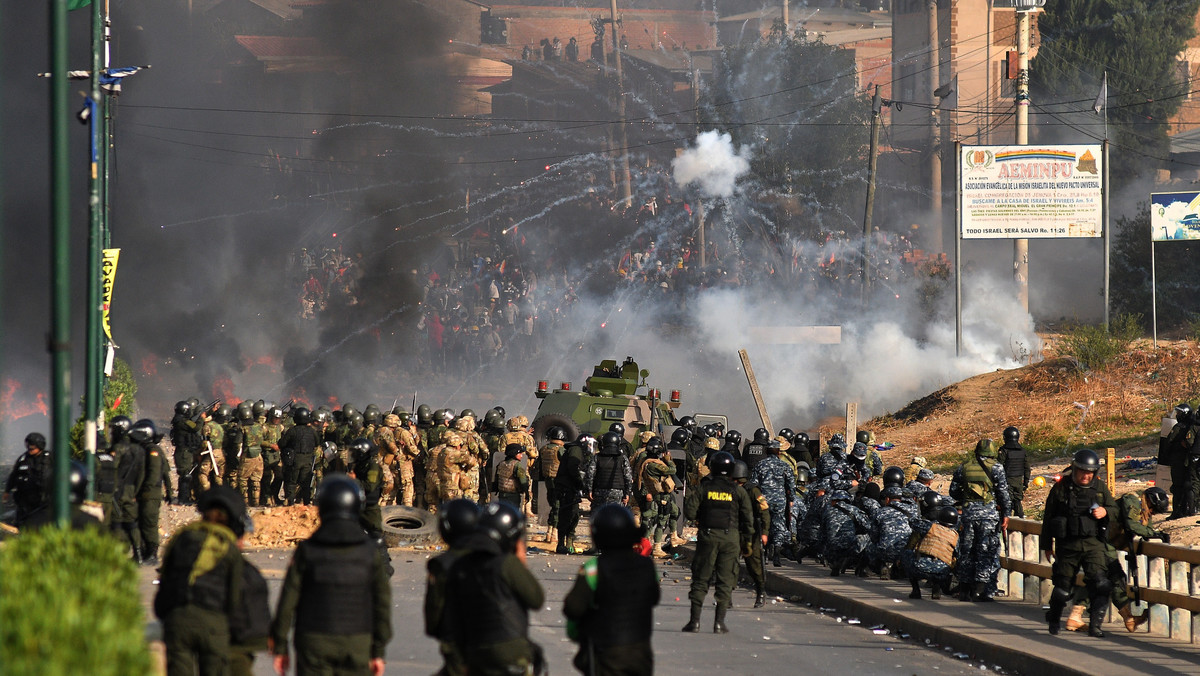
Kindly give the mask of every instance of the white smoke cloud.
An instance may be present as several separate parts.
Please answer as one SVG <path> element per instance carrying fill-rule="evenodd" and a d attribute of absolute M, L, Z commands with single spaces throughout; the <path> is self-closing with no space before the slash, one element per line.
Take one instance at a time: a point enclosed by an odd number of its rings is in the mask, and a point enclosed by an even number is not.
<path fill-rule="evenodd" d="M 734 194 L 737 180 L 749 172 L 749 149 L 744 147 L 740 151 L 734 149 L 730 134 L 715 131 L 702 132 L 697 136 L 695 146 L 689 148 L 671 162 L 676 183 L 683 187 L 696 182 L 706 197 L 727 198 Z"/>

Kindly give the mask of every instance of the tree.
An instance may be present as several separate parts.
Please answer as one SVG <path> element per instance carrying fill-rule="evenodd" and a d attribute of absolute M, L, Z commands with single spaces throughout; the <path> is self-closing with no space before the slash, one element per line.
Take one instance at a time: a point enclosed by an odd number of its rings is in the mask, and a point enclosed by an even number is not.
<path fill-rule="evenodd" d="M 713 127 L 731 134 L 736 146 L 750 146 L 754 151 L 751 166 L 758 195 L 799 203 L 804 212 L 803 224 L 829 230 L 848 229 L 857 225 L 848 214 L 860 214 L 865 184 L 866 152 L 870 103 L 858 89 L 858 76 L 852 51 L 784 33 L 780 24 L 766 38 L 724 49 L 714 68 L 714 82 L 704 103 Z"/>
<path fill-rule="evenodd" d="M 109 420 L 116 416 L 123 415 L 135 419 L 137 410 L 135 398 L 138 388 L 131 369 L 125 361 L 115 357 L 112 375 L 105 380 L 103 395 L 104 419 Z M 81 460 L 85 451 L 83 438 L 85 426 L 85 418 L 81 415 L 72 428 L 69 439 L 72 456 Z"/>
<path fill-rule="evenodd" d="M 1042 41 L 1031 67 L 1031 87 L 1035 110 L 1051 114 L 1050 124 L 1037 126 L 1052 137 L 1065 125 L 1079 127 L 1077 118 L 1066 111 L 1083 112 L 1094 119 L 1090 103 L 1097 95 L 1105 73 L 1108 81 L 1107 117 L 1114 161 L 1110 162 L 1114 189 L 1143 172 L 1146 168 L 1163 164 L 1168 157 L 1167 120 L 1178 110 L 1190 86 L 1180 72 L 1177 57 L 1186 47 L 1186 41 L 1195 35 L 1194 23 L 1200 0 L 1157 1 L 1153 0 L 1048 0 L 1037 22 Z M 1089 127 L 1088 132 L 1097 139 L 1096 127 Z M 1047 141 L 1054 141 L 1044 133 L 1040 137 Z"/>

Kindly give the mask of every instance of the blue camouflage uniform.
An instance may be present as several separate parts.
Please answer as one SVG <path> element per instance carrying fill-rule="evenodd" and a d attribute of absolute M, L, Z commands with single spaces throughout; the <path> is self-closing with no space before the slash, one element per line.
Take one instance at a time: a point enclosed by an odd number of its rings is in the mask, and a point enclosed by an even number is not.
<path fill-rule="evenodd" d="M 755 464 L 751 472 L 751 480 L 758 485 L 770 507 L 770 527 L 769 546 L 776 547 L 787 545 L 791 541 L 787 515 L 788 503 L 794 501 L 795 487 L 795 478 L 793 470 L 780 458 L 777 451 L 766 455 L 762 460 Z"/>
<path fill-rule="evenodd" d="M 926 579 L 941 585 L 947 583 L 953 573 L 952 566 L 935 557 L 919 553 L 913 548 L 905 548 L 901 553 L 901 559 L 910 579 L 920 580 Z M 914 548 L 928 532 L 933 522 L 927 519 L 918 519 L 912 523 Z M 955 549 L 955 557 L 959 555 L 961 551 L 961 541 Z"/>
<path fill-rule="evenodd" d="M 957 569 L 957 577 L 964 594 L 971 587 L 975 588 L 977 596 L 984 596 L 979 585 L 986 585 L 989 597 L 995 587 L 995 577 L 999 569 L 1000 523 L 1010 514 L 1010 497 L 1004 465 L 996 461 L 996 450 L 994 442 L 985 439 L 978 443 L 974 457 L 957 468 L 951 481 L 950 492 L 962 509 L 959 549 L 960 557 Z"/>
<path fill-rule="evenodd" d="M 892 565 L 896 563 L 912 532 L 909 513 L 896 502 L 882 506 L 873 516 L 871 533 L 872 545 L 870 553 L 873 567 L 879 568 Z"/>
<path fill-rule="evenodd" d="M 838 575 L 850 565 L 857 565 L 860 558 L 870 545 L 869 533 L 871 526 L 870 518 L 859 508 L 849 503 L 848 498 L 836 502 L 831 501 L 824 510 L 823 527 L 825 561 L 831 566 L 831 575 Z"/>

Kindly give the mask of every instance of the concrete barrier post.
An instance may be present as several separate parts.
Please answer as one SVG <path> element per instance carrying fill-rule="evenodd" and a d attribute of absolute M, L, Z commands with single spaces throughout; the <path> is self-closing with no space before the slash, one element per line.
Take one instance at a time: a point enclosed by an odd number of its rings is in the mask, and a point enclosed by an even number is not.
<path fill-rule="evenodd" d="M 1190 576 L 1191 588 L 1189 593 L 1194 596 L 1200 595 L 1200 565 L 1193 565 L 1191 569 Z M 1191 620 L 1191 639 L 1192 643 L 1200 643 L 1200 613 L 1193 613 Z"/>
<path fill-rule="evenodd" d="M 1000 576 L 1007 579 L 1006 596 L 1011 599 L 1024 598 L 1024 576 L 1020 573 L 1010 571 L 1005 575 Z M 1007 539 L 1010 558 L 1027 561 L 1024 550 L 1024 538 L 1020 532 L 1008 531 L 1004 534 Z"/>
<path fill-rule="evenodd" d="M 1053 583 L 1051 579 L 1045 578 L 1034 578 L 1038 580 L 1039 590 L 1037 600 L 1039 604 L 1044 605 L 1048 604 L 1051 595 L 1053 590 Z M 1039 545 L 1038 552 L 1038 562 L 1047 565 L 1053 565 Z"/>
<path fill-rule="evenodd" d="M 1158 557 L 1151 557 L 1147 562 L 1147 588 L 1167 590 L 1167 574 L 1166 561 Z M 1169 607 L 1161 604 L 1152 604 L 1149 609 L 1150 614 L 1149 629 L 1150 633 L 1163 636 L 1168 636 L 1170 632 L 1170 626 Z"/>
<path fill-rule="evenodd" d="M 1184 608 L 1173 608 L 1170 612 L 1170 638 L 1191 642 L 1192 638 L 1192 613 Z M 1182 594 L 1189 594 L 1190 579 L 1190 564 L 1184 561 L 1174 561 L 1170 564 L 1169 587 L 1170 591 Z"/>

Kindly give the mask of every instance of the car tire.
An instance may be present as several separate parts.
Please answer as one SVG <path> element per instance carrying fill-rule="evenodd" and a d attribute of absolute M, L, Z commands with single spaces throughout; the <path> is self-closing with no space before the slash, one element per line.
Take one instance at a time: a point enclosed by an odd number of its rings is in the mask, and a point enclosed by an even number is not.
<path fill-rule="evenodd" d="M 389 547 L 435 544 L 440 541 L 437 525 L 436 516 L 426 510 L 407 506 L 393 505 L 382 507 L 383 532 L 386 543 Z"/>
<path fill-rule="evenodd" d="M 551 427 L 558 426 L 565 430 L 567 444 L 573 441 L 579 436 L 579 427 L 574 421 L 565 415 L 557 414 L 547 414 L 536 419 L 532 425 L 535 444 L 539 449 L 547 443 L 546 431 Z"/>

